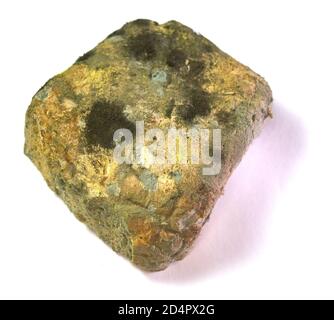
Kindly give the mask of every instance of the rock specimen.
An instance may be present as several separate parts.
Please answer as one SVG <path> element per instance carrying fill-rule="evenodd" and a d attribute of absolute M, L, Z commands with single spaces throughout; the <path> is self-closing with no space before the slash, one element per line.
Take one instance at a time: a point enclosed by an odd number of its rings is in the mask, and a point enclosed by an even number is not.
<path fill-rule="evenodd" d="M 162 270 L 175 260 L 180 260 L 186 255 L 208 217 L 228 178 L 253 139 L 259 132 L 265 119 L 271 115 L 272 92 L 264 79 L 223 52 L 205 38 L 180 23 L 173 21 L 162 24 L 147 20 L 137 20 L 127 24 L 110 35 L 94 49 L 81 56 L 72 67 L 48 81 L 35 95 L 27 112 L 25 134 L 26 138 L 25 153 L 42 173 L 50 188 L 64 201 L 79 220 L 83 222 L 118 253 L 126 257 L 143 270 L 152 271 Z M 137 121 L 144 121 L 145 129 L 158 128 L 162 130 L 197 127 L 221 130 L 222 150 L 220 154 L 221 170 L 216 175 L 203 175 L 202 166 L 189 163 L 159 164 L 145 162 L 139 163 L 117 163 L 112 156 L 115 145 L 113 138 L 117 129 L 126 128 L 135 134 Z"/>

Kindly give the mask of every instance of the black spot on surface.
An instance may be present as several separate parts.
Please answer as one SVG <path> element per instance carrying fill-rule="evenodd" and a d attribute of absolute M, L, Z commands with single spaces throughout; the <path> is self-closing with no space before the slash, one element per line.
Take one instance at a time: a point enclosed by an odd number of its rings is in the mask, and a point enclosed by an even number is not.
<path fill-rule="evenodd" d="M 208 115 L 211 109 L 211 102 L 210 95 L 206 92 L 200 89 L 195 89 L 191 90 L 189 102 L 179 107 L 177 113 L 183 120 L 187 122 L 191 122 L 196 116 L 204 116 Z"/>
<path fill-rule="evenodd" d="M 254 113 L 252 116 L 252 121 L 255 122 L 256 120 L 256 115 Z"/>
<path fill-rule="evenodd" d="M 128 47 L 130 54 L 134 56 L 136 59 L 143 60 L 150 60 L 154 58 L 157 54 L 157 51 L 161 43 L 161 37 L 157 34 L 149 32 L 145 32 L 133 37 L 131 37 L 128 41 Z"/>
<path fill-rule="evenodd" d="M 185 65 L 185 63 L 187 56 L 182 50 L 177 49 L 173 49 L 168 55 L 167 57 L 167 61 L 166 61 L 168 66 L 173 68 L 178 69 L 184 65 Z"/>
<path fill-rule="evenodd" d="M 91 111 L 88 115 L 86 121 L 86 130 L 85 135 L 87 142 L 88 146 L 100 146 L 104 148 L 114 148 L 113 136 L 115 131 L 122 128 L 128 129 L 134 133 L 135 131 L 135 124 L 127 119 L 123 112 L 123 105 L 118 102 L 114 102 L 110 103 L 105 101 L 97 101 L 92 107 Z"/>
<path fill-rule="evenodd" d="M 78 58 L 76 62 L 78 63 L 79 62 L 83 62 L 85 61 L 94 55 L 96 51 L 97 50 L 93 49 L 89 51 L 80 57 Z"/>

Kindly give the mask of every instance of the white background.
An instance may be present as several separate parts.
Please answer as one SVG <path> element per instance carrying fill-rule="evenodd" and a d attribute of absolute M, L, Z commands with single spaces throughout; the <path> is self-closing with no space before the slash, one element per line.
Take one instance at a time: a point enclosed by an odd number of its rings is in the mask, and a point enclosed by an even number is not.
<path fill-rule="evenodd" d="M 334 298 L 334 177 L 333 173 L 334 81 L 334 51 L 333 47 L 334 15 L 333 1 L 182 1 L 178 0 L 154 1 L 14 1 L 0 1 L 0 58 L 1 117 L 0 136 L 1 141 L 0 226 L 0 298 L 82 298 L 125 299 L 174 298 L 178 299 L 293 298 Z M 186 24 L 216 43 L 220 48 L 265 77 L 271 85 L 274 95 L 274 119 L 267 122 L 263 133 L 252 145 L 228 183 L 225 194 L 218 202 L 210 219 L 190 255 L 163 272 L 152 274 L 145 274 L 117 255 L 74 218 L 67 208 L 47 187 L 39 172 L 23 154 L 24 134 L 24 115 L 34 93 L 51 77 L 69 67 L 77 58 L 126 22 L 138 18 L 150 18 L 161 23 L 174 19 Z"/>

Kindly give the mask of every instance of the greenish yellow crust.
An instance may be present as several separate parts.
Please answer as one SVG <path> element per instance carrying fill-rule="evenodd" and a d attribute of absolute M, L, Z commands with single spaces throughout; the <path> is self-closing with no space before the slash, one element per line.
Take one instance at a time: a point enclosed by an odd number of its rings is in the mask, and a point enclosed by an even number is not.
<path fill-rule="evenodd" d="M 126 257 L 144 270 L 155 271 L 166 268 L 171 262 L 181 259 L 187 253 L 207 219 L 228 178 L 255 136 L 259 133 L 263 122 L 271 113 L 272 93 L 264 79 L 223 52 L 206 39 L 180 23 L 173 21 L 160 25 L 150 20 L 137 20 L 127 24 L 109 36 L 94 49 L 79 58 L 75 64 L 66 71 L 48 81 L 34 97 L 26 115 L 26 136 L 25 153 L 42 173 L 50 188 L 62 198 L 74 214 L 117 252 Z M 221 128 L 223 133 L 222 170 L 218 176 L 204 177 L 199 166 L 178 164 L 165 166 L 153 165 L 119 165 L 112 160 L 112 134 L 119 128 L 133 129 L 136 120 L 144 120 L 146 129 L 157 127 L 166 130 L 171 127 L 182 127 L 189 128 L 196 125 L 206 128 Z"/>

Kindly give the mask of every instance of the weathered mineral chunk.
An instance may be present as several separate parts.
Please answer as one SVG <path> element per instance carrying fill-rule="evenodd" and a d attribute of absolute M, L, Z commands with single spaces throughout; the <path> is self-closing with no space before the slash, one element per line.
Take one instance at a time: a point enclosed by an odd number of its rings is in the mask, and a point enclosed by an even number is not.
<path fill-rule="evenodd" d="M 72 67 L 48 81 L 35 95 L 26 115 L 26 137 L 25 152 L 41 172 L 51 189 L 64 201 L 79 220 L 83 222 L 118 253 L 126 257 L 141 268 L 150 271 L 162 270 L 175 260 L 180 260 L 186 255 L 208 217 L 227 180 L 254 137 L 258 134 L 264 121 L 271 113 L 272 93 L 264 79 L 223 52 L 205 38 L 180 23 L 173 21 L 162 24 L 147 20 L 135 20 L 111 34 L 95 48 L 79 58 Z M 123 127 L 133 134 L 134 146 L 138 139 L 137 121 L 144 122 L 145 130 L 157 128 L 165 132 L 171 128 L 201 128 L 221 130 L 220 170 L 213 175 L 203 174 L 204 164 L 178 161 L 174 163 L 156 163 L 143 156 L 142 161 L 116 161 L 114 156 L 117 142 L 115 133 Z M 173 153 L 178 159 L 180 149 Z M 134 159 L 130 151 L 128 160 Z"/>

